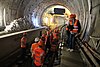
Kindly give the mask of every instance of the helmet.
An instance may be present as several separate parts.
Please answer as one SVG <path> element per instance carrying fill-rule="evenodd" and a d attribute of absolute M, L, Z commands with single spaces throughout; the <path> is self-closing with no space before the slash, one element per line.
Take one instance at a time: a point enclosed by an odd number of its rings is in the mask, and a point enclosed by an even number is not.
<path fill-rule="evenodd" d="M 71 18 L 76 18 L 76 15 L 75 14 L 71 14 L 70 17 Z"/>
<path fill-rule="evenodd" d="M 38 42 L 39 40 L 39 38 L 37 36 L 35 39 L 35 42 Z"/>

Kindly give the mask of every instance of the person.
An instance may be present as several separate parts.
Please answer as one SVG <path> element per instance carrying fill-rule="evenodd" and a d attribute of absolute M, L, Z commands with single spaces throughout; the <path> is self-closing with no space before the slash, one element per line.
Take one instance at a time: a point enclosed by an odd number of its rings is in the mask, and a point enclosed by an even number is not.
<path fill-rule="evenodd" d="M 34 49 L 38 47 L 39 45 L 38 46 L 39 38 L 37 36 L 34 41 L 36 42 L 32 44 L 31 47 L 31 55 L 33 62 L 32 63 L 32 67 L 34 67 L 34 62 L 33 64 L 34 60 L 33 55 Z"/>
<path fill-rule="evenodd" d="M 44 42 L 40 41 L 38 43 L 39 46 L 38 47 L 34 49 L 33 55 L 34 59 L 34 65 L 35 67 L 39 67 L 43 66 L 44 61 L 45 51 L 43 49 L 43 43 Z"/>
<path fill-rule="evenodd" d="M 44 65 L 45 63 L 47 65 L 49 63 L 49 59 L 51 55 L 52 54 L 50 50 L 51 46 L 51 43 L 53 38 L 52 31 L 50 29 L 47 31 L 47 35 L 45 36 L 46 40 L 45 43 L 46 41 L 45 45 L 46 43 L 45 50 L 46 53 Z"/>
<path fill-rule="evenodd" d="M 39 38 L 37 36 L 34 41 L 36 42 L 32 44 L 31 47 L 31 54 L 33 52 L 36 47 L 38 47 Z"/>
<path fill-rule="evenodd" d="M 52 47 L 51 47 L 51 50 L 53 50 L 55 52 L 55 61 L 54 61 L 56 64 L 59 64 L 59 59 L 58 59 L 58 49 L 59 49 L 59 30 L 58 29 L 54 29 L 54 32 L 53 33 Z M 54 50 L 53 50 L 54 49 Z"/>
<path fill-rule="evenodd" d="M 75 38 L 79 33 L 80 35 L 81 26 L 79 20 L 76 19 L 76 15 L 75 14 L 71 14 L 70 16 L 69 25 L 67 26 L 67 30 L 69 30 L 69 34 L 70 33 L 68 37 L 69 37 L 68 40 L 69 38 L 68 42 L 69 40 L 68 45 L 68 51 L 72 52 L 74 48 L 75 44 Z"/>
<path fill-rule="evenodd" d="M 46 35 L 46 42 L 45 51 L 50 50 L 51 45 L 50 44 L 51 39 L 50 38 L 50 30 L 47 30 Z"/>
<path fill-rule="evenodd" d="M 44 45 L 46 45 L 46 34 L 42 34 L 41 39 L 42 40 Z"/>
<path fill-rule="evenodd" d="M 43 50 L 45 50 L 46 40 L 46 35 L 44 34 L 43 33 L 40 39 L 40 43 L 44 44 L 43 45 Z"/>
<path fill-rule="evenodd" d="M 26 55 L 26 42 L 27 44 L 26 32 L 25 33 L 24 31 L 23 36 L 21 39 L 21 59 L 24 60 Z"/>
<path fill-rule="evenodd" d="M 66 25 L 67 26 L 66 29 L 67 38 L 66 40 L 66 44 L 68 47 L 69 41 L 70 32 L 68 28 L 69 22 L 67 20 Z"/>

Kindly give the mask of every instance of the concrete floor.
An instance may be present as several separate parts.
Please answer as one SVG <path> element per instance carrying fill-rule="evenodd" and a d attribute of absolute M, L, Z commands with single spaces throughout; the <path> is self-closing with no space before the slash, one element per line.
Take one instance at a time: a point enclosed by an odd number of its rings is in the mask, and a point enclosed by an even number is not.
<path fill-rule="evenodd" d="M 67 51 L 67 48 L 65 48 L 62 50 L 61 63 L 61 64 L 53 67 L 86 67 L 84 63 L 78 50 L 76 50 L 73 52 L 71 52 Z"/>
<path fill-rule="evenodd" d="M 73 52 L 71 52 L 67 51 L 67 48 L 65 48 L 62 50 L 61 61 L 60 65 L 52 66 L 55 67 L 86 67 L 84 63 L 78 50 L 76 50 Z M 23 64 L 15 65 L 11 67 L 32 67 L 32 61 L 30 57 L 29 59 L 25 60 Z M 44 66 L 42 67 L 46 67 L 48 66 Z"/>

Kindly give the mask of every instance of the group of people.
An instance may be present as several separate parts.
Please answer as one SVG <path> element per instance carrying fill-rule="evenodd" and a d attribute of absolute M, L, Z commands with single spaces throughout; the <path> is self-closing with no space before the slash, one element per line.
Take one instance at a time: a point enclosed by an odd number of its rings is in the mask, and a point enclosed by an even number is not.
<path fill-rule="evenodd" d="M 47 29 L 46 33 L 43 33 L 41 37 L 39 38 L 40 37 L 36 37 L 34 41 L 35 43 L 34 42 L 31 46 L 31 55 L 33 62 L 32 63 L 34 67 L 39 67 L 43 66 L 44 63 L 49 61 L 51 56 L 55 53 L 55 57 L 56 55 L 55 59 L 56 61 L 60 61 L 58 59 L 58 53 L 60 40 L 59 42 L 60 35 L 59 37 L 60 32 L 58 28 L 57 27 L 53 30 Z M 68 36 L 68 43 L 67 47 L 69 48 L 66 50 L 72 52 L 74 48 L 75 44 L 75 37 L 76 37 L 81 34 L 80 33 L 81 28 L 79 20 L 76 19 L 76 15 L 75 14 L 71 14 L 70 17 L 69 21 L 67 25 L 66 29 Z M 27 38 L 26 37 L 26 33 L 23 33 L 23 36 L 21 40 L 22 55 L 22 58 L 26 58 L 24 57 L 26 53 L 26 44 Z"/>
<path fill-rule="evenodd" d="M 79 20 L 76 19 L 76 15 L 75 14 L 71 14 L 66 28 L 67 33 L 68 37 L 67 43 L 68 43 L 67 47 L 69 48 L 66 50 L 72 52 L 74 50 L 75 46 L 75 36 L 76 38 L 79 34 L 80 35 L 81 26 Z"/>
<path fill-rule="evenodd" d="M 33 66 L 37 67 L 41 67 L 44 63 L 49 61 L 49 58 L 54 54 L 52 53 L 56 53 L 57 57 L 58 56 L 57 51 L 58 53 L 57 49 L 58 51 L 58 43 L 59 37 L 59 33 L 58 29 L 56 29 L 52 32 L 51 32 L 50 28 L 49 31 L 48 29 L 46 34 L 42 34 L 42 36 L 40 38 L 36 37 L 35 40 L 35 44 L 34 42 L 31 46 L 31 51 L 33 60 L 32 65 L 33 63 Z"/>
<path fill-rule="evenodd" d="M 34 40 L 34 42 L 31 46 L 31 50 L 30 48 L 31 53 L 32 61 L 33 59 L 32 66 L 35 67 L 39 67 L 43 66 L 44 63 L 49 63 L 47 62 L 51 59 L 50 58 L 53 54 L 54 52 L 56 56 L 56 60 L 58 60 L 58 54 L 59 40 L 59 30 L 57 27 L 53 30 L 51 30 L 48 28 L 45 34 L 44 32 L 40 38 L 38 37 L 37 36 Z M 26 46 L 27 48 L 26 44 L 27 38 L 26 37 L 26 33 L 23 33 L 23 37 L 21 39 L 21 45 L 22 53 L 21 58 L 24 59 L 26 54 Z"/>

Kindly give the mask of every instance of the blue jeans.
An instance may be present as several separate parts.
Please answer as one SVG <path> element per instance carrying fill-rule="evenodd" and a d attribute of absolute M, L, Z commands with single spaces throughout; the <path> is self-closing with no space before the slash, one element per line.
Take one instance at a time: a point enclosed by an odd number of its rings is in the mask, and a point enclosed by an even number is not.
<path fill-rule="evenodd" d="M 70 33 L 69 38 L 68 48 L 73 49 L 74 49 L 75 43 L 75 34 L 71 34 Z"/>

